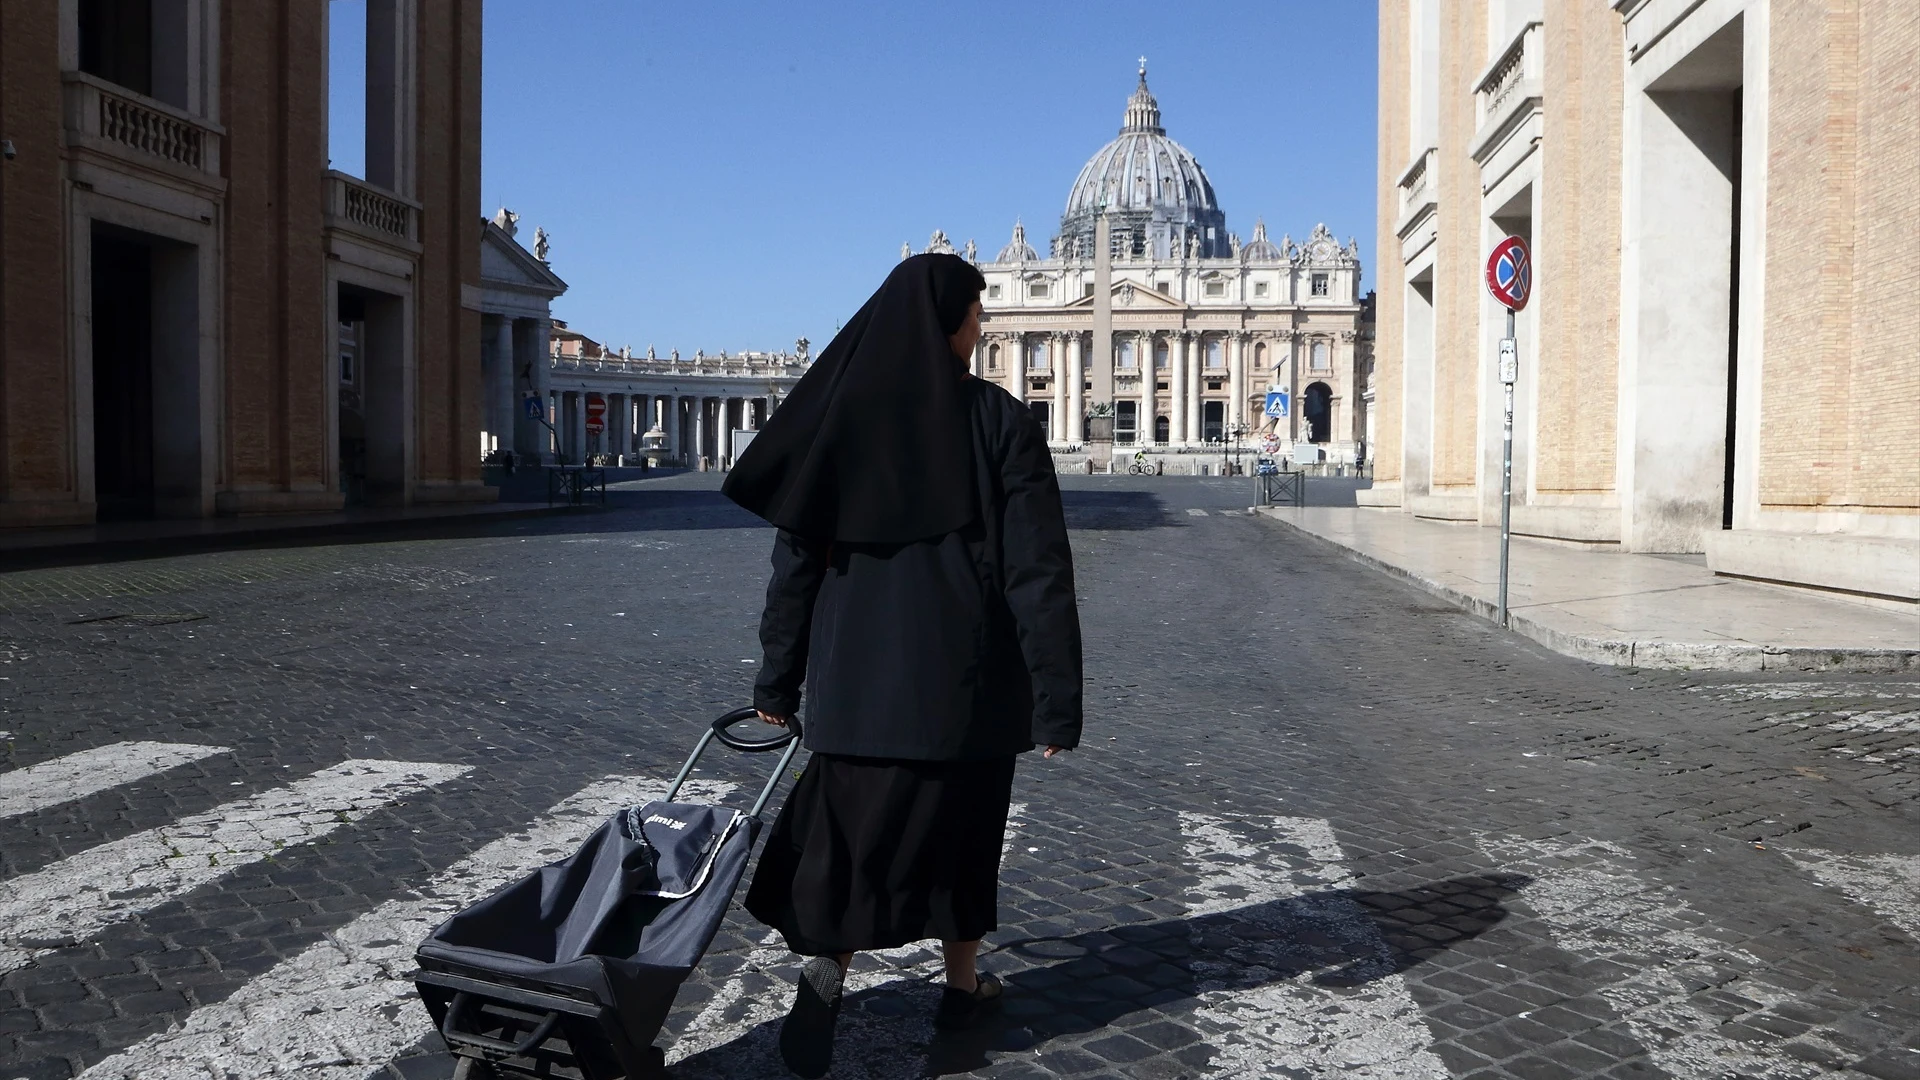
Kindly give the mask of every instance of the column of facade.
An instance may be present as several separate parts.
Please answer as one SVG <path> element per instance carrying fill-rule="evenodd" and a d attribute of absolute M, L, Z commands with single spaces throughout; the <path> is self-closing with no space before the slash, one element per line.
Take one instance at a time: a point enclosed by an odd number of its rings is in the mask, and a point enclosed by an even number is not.
<path fill-rule="evenodd" d="M 1229 378 L 1230 400 L 1226 415 L 1226 421 L 1229 426 L 1245 424 L 1246 389 L 1245 370 L 1246 334 L 1242 331 L 1234 331 L 1229 338 Z"/>
<path fill-rule="evenodd" d="M 1009 389 L 1017 401 L 1025 402 L 1027 395 L 1027 358 L 1025 352 L 1025 335 L 1015 333 L 1011 338 L 1010 378 Z"/>
<path fill-rule="evenodd" d="M 1153 446 L 1157 374 L 1152 354 L 1153 342 L 1151 331 L 1140 331 L 1136 333 L 1135 355 L 1140 367 L 1140 398 L 1136 445 L 1143 446 Z"/>
<path fill-rule="evenodd" d="M 1049 335 L 1048 343 L 1051 375 L 1053 380 L 1053 396 L 1049 426 L 1049 438 L 1052 443 L 1064 445 L 1069 437 L 1067 424 L 1068 406 L 1067 335 L 1063 332 L 1055 332 Z"/>
<path fill-rule="evenodd" d="M 983 376 L 984 372 L 984 358 L 985 346 L 984 339 L 977 340 L 969 360 L 969 372 L 976 378 Z"/>
<path fill-rule="evenodd" d="M 1186 386 L 1187 352 L 1185 332 L 1169 333 L 1169 381 L 1170 397 L 1169 420 L 1169 444 L 1174 447 L 1185 445 L 1187 439 L 1186 408 L 1187 397 Z"/>
<path fill-rule="evenodd" d="M 1202 383 L 1202 370 L 1205 364 L 1204 336 L 1194 331 L 1184 331 L 1181 336 L 1190 358 L 1187 370 L 1188 395 L 1186 404 L 1187 412 L 1188 436 L 1190 443 L 1201 443 L 1204 438 Z"/>
<path fill-rule="evenodd" d="M 490 445 L 487 449 L 511 450 L 515 445 L 513 434 L 514 396 L 512 392 L 513 360 L 513 321 L 502 316 L 483 316 L 483 335 L 488 358 L 486 372 L 488 385 L 485 390 L 487 404 L 483 416 Z"/>
<path fill-rule="evenodd" d="M 1084 389 L 1085 377 L 1084 343 L 1082 334 L 1074 331 L 1068 339 L 1068 366 L 1067 439 L 1070 443 L 1079 444 L 1085 441 L 1084 421 L 1085 417 Z"/>

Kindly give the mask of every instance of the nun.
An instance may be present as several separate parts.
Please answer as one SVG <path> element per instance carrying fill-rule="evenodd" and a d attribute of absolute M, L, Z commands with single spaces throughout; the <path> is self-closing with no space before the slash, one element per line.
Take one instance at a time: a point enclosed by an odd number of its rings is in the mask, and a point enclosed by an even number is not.
<path fill-rule="evenodd" d="M 904 259 L 827 347 L 738 460 L 724 494 L 777 527 L 760 634 L 764 656 L 754 695 L 762 720 L 795 727 L 812 755 L 770 832 L 746 898 L 748 912 L 777 931 L 806 961 L 778 1043 L 787 1066 L 800 1077 L 822 1077 L 829 1067 L 843 981 L 854 953 L 936 938 L 943 943 L 947 981 L 933 1021 L 943 1030 L 970 1027 L 999 1004 L 1001 983 L 975 966 L 981 938 L 997 927 L 997 879 L 1016 757 L 1041 746 L 1048 759 L 1079 744 L 1082 723 L 1081 643 L 1071 555 L 1057 480 L 1043 434 L 1027 409 L 1001 388 L 970 376 L 968 366 L 979 337 L 983 277 L 973 265 L 949 253 Z"/>

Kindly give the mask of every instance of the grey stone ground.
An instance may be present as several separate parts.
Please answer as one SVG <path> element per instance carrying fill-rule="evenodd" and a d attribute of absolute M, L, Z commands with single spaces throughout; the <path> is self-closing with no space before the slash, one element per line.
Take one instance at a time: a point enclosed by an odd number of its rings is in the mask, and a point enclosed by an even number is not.
<path fill-rule="evenodd" d="M 1016 786 L 1022 829 L 1007 858 L 1001 925 L 985 963 L 1011 986 L 1005 1020 L 963 1040 L 929 1040 L 925 981 L 881 978 L 852 998 L 836 1075 L 1529 1077 L 1920 1075 L 1920 948 L 1912 936 L 1920 836 L 1920 685 L 1871 677 L 1651 673 L 1590 667 L 1511 637 L 1245 513 L 1246 480 L 1069 478 L 1087 649 L 1087 744 L 1065 759 L 1024 761 Z M 350 757 L 471 764 L 470 773 L 0 977 L 0 1077 L 65 1077 L 161 1031 L 606 773 L 670 774 L 705 719 L 746 698 L 769 534 L 693 475 L 632 486 L 605 512 L 459 528 L 408 540 L 267 549 L 0 574 L 0 767 L 18 768 L 125 739 L 219 743 L 237 752 L 0 823 L 0 874 L 9 879 Z M 753 923 L 737 913 L 684 993 L 669 1032 L 733 1032 L 675 1067 L 679 1076 L 763 1076 L 771 1025 L 751 1018 L 787 993 Z M 1327 821 L 1345 861 L 1316 878 L 1300 848 L 1270 844 L 1277 818 Z M 378 1075 L 444 1078 L 450 1068 L 430 1038 Z M 1194 838 L 1209 821 L 1243 843 L 1209 851 Z M 1410 1015 L 1368 1013 L 1389 991 L 1412 995 Z M 1292 858 L 1297 888 L 1261 884 Z"/>

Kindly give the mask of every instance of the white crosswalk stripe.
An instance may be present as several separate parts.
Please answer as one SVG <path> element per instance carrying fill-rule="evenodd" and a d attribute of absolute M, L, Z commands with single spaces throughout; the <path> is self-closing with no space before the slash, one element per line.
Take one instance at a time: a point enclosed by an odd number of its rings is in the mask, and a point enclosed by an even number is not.
<path fill-rule="evenodd" d="M 1193 1022 L 1216 1050 L 1206 1076 L 1238 1079 L 1270 1076 L 1276 1060 L 1313 1077 L 1349 1074 L 1384 1080 L 1443 1080 L 1451 1074 L 1431 1049 L 1432 1035 L 1403 976 L 1395 972 L 1391 950 L 1361 905 L 1338 890 L 1353 879 L 1329 824 L 1320 818 L 1274 817 L 1237 822 L 1202 814 L 1180 815 L 1189 855 L 1202 877 L 1190 905 L 1190 915 L 1241 919 L 1271 934 L 1250 936 L 1220 956 L 1196 962 L 1195 975 L 1200 991 Z M 1299 931 L 1305 925 L 1327 944 L 1314 951 L 1372 958 L 1340 963 L 1346 973 L 1363 977 L 1358 986 L 1334 988 L 1314 983 L 1315 970 L 1302 971 Z"/>
<path fill-rule="evenodd" d="M 361 1080 L 430 1035 L 434 1027 L 406 976 L 413 968 L 414 949 L 443 919 L 539 866 L 566 857 L 614 811 L 662 797 L 666 782 L 616 775 L 598 781 L 551 808 L 526 830 L 491 842 L 422 885 L 416 895 L 385 902 L 322 941 L 244 985 L 226 1000 L 194 1010 L 179 1029 L 149 1038 L 85 1070 L 82 1080 L 258 1080 L 299 1077 L 303 1080 Z M 682 791 L 689 801 L 717 801 L 733 791 L 733 784 L 695 780 Z"/>
<path fill-rule="evenodd" d="M 228 747 L 143 741 L 118 743 L 85 750 L 0 775 L 0 818 L 19 816 L 105 791 L 191 762 L 230 752 Z"/>
<path fill-rule="evenodd" d="M 1186 513 L 1191 516 L 1202 517 L 1210 516 L 1208 510 L 1197 508 L 1187 508 Z"/>
<path fill-rule="evenodd" d="M 1786 850 L 1788 857 L 1825 885 L 1838 890 L 1852 900 L 1876 912 L 1913 936 L 1920 937 L 1920 856 L 1847 854 L 1809 848 L 1795 848 Z"/>
<path fill-rule="evenodd" d="M 84 940 L 106 927 L 153 908 L 292 845 L 307 844 L 403 796 L 450 780 L 469 771 L 465 766 L 380 760 L 350 760 L 276 789 L 90 849 L 31 874 L 0 883 L 0 975 L 63 943 Z"/>
<path fill-rule="evenodd" d="M 1482 834 L 1477 837 L 1480 848 L 1504 867 L 1534 878 L 1521 894 L 1521 902 L 1540 917 L 1556 944 L 1569 952 L 1610 961 L 1628 972 L 1619 979 L 1594 988 L 1614 1009 L 1657 1067 L 1674 1077 L 1738 1076 L 1750 1080 L 1790 1080 L 1827 1074 L 1826 1068 L 1776 1050 L 1719 1034 L 1733 1018 L 1694 999 L 1698 988 L 1714 987 L 1720 1000 L 1747 999 L 1762 1009 L 1795 999 L 1795 993 L 1769 983 L 1759 957 L 1727 946 L 1712 934 L 1712 918 L 1692 907 L 1676 889 L 1649 878 L 1637 857 L 1619 844 L 1594 840 L 1537 840 Z M 1799 1041 L 1819 1040 L 1811 1032 Z M 1836 1047 L 1828 1047 L 1838 1057 L 1846 1056 Z"/>

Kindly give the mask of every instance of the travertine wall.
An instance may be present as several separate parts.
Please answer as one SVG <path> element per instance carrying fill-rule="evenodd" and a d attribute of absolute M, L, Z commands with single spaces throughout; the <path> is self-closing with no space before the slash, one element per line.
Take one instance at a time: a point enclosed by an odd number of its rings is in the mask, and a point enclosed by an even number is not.
<path fill-rule="evenodd" d="M 0 163 L 0 526 L 73 520 L 77 517 L 72 397 L 75 391 L 68 355 L 67 265 L 58 5 L 47 3 L 0 3 L 0 132 L 15 144 L 19 156 Z"/>
<path fill-rule="evenodd" d="M 221 114 L 228 134 L 223 166 L 229 183 L 226 206 L 224 331 L 226 363 L 221 480 L 222 490 L 317 491 L 327 486 L 328 455 L 335 453 L 335 434 L 327 429 L 328 398 L 338 391 L 327 379 L 325 255 L 322 240 L 327 107 L 326 12 L 319 4 L 258 2 L 225 5 L 222 14 L 225 60 Z"/>
<path fill-rule="evenodd" d="M 1920 286 L 1920 172 L 1916 172 L 1915 148 L 1920 145 L 1920 96 L 1914 78 L 1920 67 L 1920 27 L 1907 0 L 1839 0 L 1825 5 L 1774 5 L 1769 123 L 1767 279 L 1759 487 L 1762 509 L 1910 510 L 1920 506 Z"/>
<path fill-rule="evenodd" d="M 1534 488 L 1552 494 L 1603 494 L 1615 489 L 1620 305 L 1621 152 L 1624 45 L 1617 12 L 1585 0 L 1548 0 L 1542 30 L 1544 80 L 1551 90 L 1543 95 L 1540 217 L 1534 243 L 1540 311 Z"/>
<path fill-rule="evenodd" d="M 479 445 L 482 393 L 480 381 L 479 230 L 474 221 L 479 205 L 481 0 L 420 0 L 418 33 L 421 89 L 418 113 L 419 187 L 422 252 L 416 295 L 418 308 L 417 459 L 423 499 L 445 495 L 433 487 L 456 483 L 477 484 L 480 476 Z"/>
<path fill-rule="evenodd" d="M 1400 2 L 1380 4 L 1379 18 L 1380 107 L 1377 152 L 1377 222 L 1375 350 L 1375 440 L 1368 452 L 1377 485 L 1402 481 L 1402 431 L 1405 300 L 1405 270 L 1400 241 L 1395 234 L 1399 205 L 1397 183 L 1410 160 L 1410 112 L 1406 107 L 1411 88 L 1409 4 Z"/>
<path fill-rule="evenodd" d="M 1476 128 L 1474 82 L 1488 61 L 1485 0 L 1461 0 L 1446 7 L 1440 20 L 1437 172 L 1439 210 L 1435 260 L 1440 270 L 1435 276 L 1433 487 L 1469 492 L 1476 481 L 1476 438 L 1482 285 L 1476 272 L 1481 256 L 1480 169 L 1468 152 Z"/>

